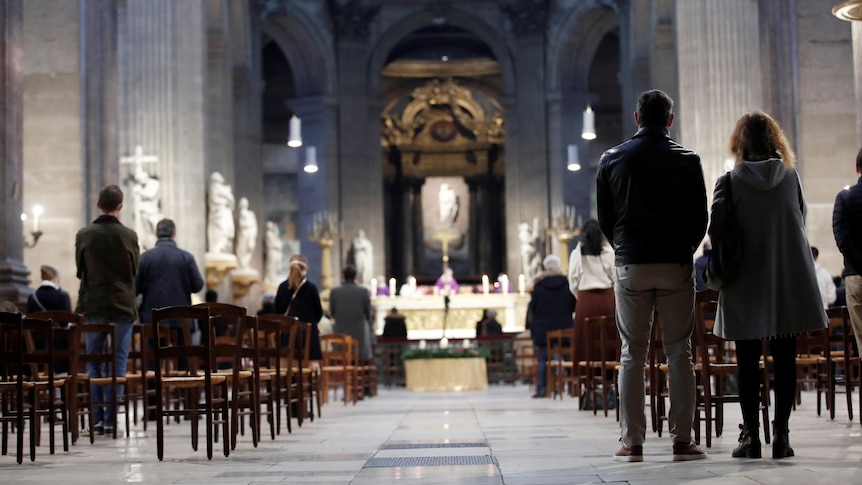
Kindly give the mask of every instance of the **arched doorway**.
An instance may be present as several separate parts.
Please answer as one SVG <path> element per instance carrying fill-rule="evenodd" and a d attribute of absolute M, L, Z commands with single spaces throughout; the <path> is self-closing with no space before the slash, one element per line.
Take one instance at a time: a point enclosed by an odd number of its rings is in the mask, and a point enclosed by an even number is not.
<path fill-rule="evenodd" d="M 445 24 L 432 24 L 409 33 L 390 51 L 381 74 L 384 106 L 381 116 L 381 143 L 385 198 L 385 219 L 387 270 L 401 280 L 408 275 L 414 275 L 422 282 L 432 281 L 449 265 L 461 281 L 478 280 L 481 274 L 495 275 L 503 270 L 505 263 L 505 146 L 504 110 L 500 101 L 502 80 L 500 67 L 491 49 L 479 38 L 464 28 Z"/>

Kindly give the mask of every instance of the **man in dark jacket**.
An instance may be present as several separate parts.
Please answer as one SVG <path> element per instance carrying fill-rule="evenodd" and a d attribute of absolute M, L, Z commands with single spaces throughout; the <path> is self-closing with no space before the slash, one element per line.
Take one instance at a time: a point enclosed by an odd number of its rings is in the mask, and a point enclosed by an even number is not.
<path fill-rule="evenodd" d="M 699 155 L 670 139 L 668 131 L 674 120 L 671 98 L 661 90 L 650 90 L 640 96 L 634 116 L 639 128 L 633 138 L 603 153 L 597 175 L 597 199 L 598 219 L 603 233 L 615 248 L 615 287 L 617 324 L 622 340 L 621 367 L 618 382 L 620 401 L 621 448 L 613 459 L 621 461 L 642 461 L 646 427 L 643 374 L 648 351 L 652 313 L 656 309 L 661 317 L 664 349 L 668 359 L 670 379 L 670 407 L 668 418 L 675 462 L 703 458 L 707 455 L 692 443 L 691 431 L 695 408 L 695 388 L 690 341 L 694 323 L 694 297 L 693 254 L 705 235 L 707 224 L 706 190 Z"/>
<path fill-rule="evenodd" d="M 117 185 L 108 185 L 100 190 L 97 205 L 101 214 L 95 221 L 77 233 L 75 246 L 76 252 L 77 276 L 81 280 L 76 311 L 83 314 L 87 323 L 115 323 L 116 371 L 119 377 L 125 376 L 133 325 L 137 315 L 136 306 L 135 277 L 138 269 L 140 253 L 137 235 L 133 230 L 123 226 L 118 217 L 123 205 L 123 193 Z M 93 413 L 93 419 L 96 424 L 88 432 L 98 433 L 113 432 L 115 409 L 96 407 Z M 104 352 L 106 335 L 95 333 L 87 333 L 86 352 Z M 93 401 L 105 402 L 110 391 L 109 386 L 93 386 Z M 101 377 L 104 369 L 96 363 L 88 363 L 88 372 L 91 377 Z M 123 385 L 118 385 L 118 393 L 123 394 Z"/>
<path fill-rule="evenodd" d="M 844 257 L 844 282 L 846 303 L 857 342 L 858 348 L 862 350 L 862 148 L 856 156 L 856 173 L 859 178 L 856 184 L 838 193 L 835 200 L 832 221 L 834 238 L 839 249 Z"/>
<path fill-rule="evenodd" d="M 169 219 L 163 219 L 157 223 L 156 232 L 158 239 L 154 247 L 141 255 L 140 268 L 136 278 L 137 293 L 143 295 L 140 310 L 140 322 L 145 323 L 151 322 L 151 311 L 156 308 L 191 304 L 191 294 L 202 290 L 204 283 L 193 255 L 177 247 L 175 240 L 176 234 L 175 223 Z"/>
<path fill-rule="evenodd" d="M 576 299 L 569 290 L 567 278 L 560 266 L 560 258 L 554 255 L 548 255 L 543 262 L 544 271 L 536 276 L 530 301 L 527 311 L 527 325 L 531 330 L 531 335 L 536 348 L 537 364 L 537 379 L 536 392 L 532 398 L 544 398 L 547 394 L 546 382 L 547 378 L 546 371 L 548 356 L 548 350 L 546 336 L 548 331 L 573 328 L 573 314 L 575 309 Z"/>

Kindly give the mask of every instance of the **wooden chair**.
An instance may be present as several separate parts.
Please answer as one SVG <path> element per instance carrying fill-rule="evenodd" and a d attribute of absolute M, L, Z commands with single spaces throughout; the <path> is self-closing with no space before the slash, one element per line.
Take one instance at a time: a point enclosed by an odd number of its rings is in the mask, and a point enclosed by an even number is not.
<path fill-rule="evenodd" d="M 598 393 L 601 392 L 604 414 L 606 418 L 612 402 L 618 414 L 616 377 L 620 364 L 621 343 L 614 314 L 605 316 L 591 317 L 584 320 L 584 352 L 586 375 L 585 382 L 585 394 L 592 397 L 591 409 L 596 416 L 598 409 L 596 405 L 598 399 Z"/>
<path fill-rule="evenodd" d="M 697 398 L 694 426 L 695 441 L 700 443 L 700 425 L 701 415 L 706 425 L 706 446 L 710 447 L 714 427 L 716 437 L 720 437 L 723 430 L 723 406 L 727 403 L 740 403 L 739 394 L 729 392 L 726 386 L 727 377 L 737 375 L 737 364 L 728 347 L 728 342 L 715 335 L 713 330 L 717 308 L 718 293 L 711 290 L 697 292 L 695 304 L 695 326 L 692 339 L 694 349 Z M 760 407 L 766 443 L 770 443 L 771 438 L 768 408 L 769 404 L 769 376 L 767 367 L 763 360 L 760 365 L 761 377 Z M 764 352 L 767 345 L 764 341 Z"/>
<path fill-rule="evenodd" d="M 321 336 L 321 345 L 323 357 L 321 368 L 322 387 L 324 394 L 324 403 L 328 401 L 328 396 L 330 389 L 334 390 L 333 398 L 337 398 L 337 392 L 339 387 L 343 389 L 343 398 L 345 405 L 350 401 L 356 404 L 357 396 L 353 391 L 358 372 L 354 362 L 352 343 L 352 338 L 345 334 L 329 334 Z"/>
<path fill-rule="evenodd" d="M 573 328 L 554 330 L 546 332 L 546 339 L 548 351 L 548 357 L 546 371 L 547 394 L 555 399 L 559 395 L 561 399 L 568 386 L 570 395 L 577 395 L 580 384 L 575 366 L 574 357 L 575 334 Z"/>
<path fill-rule="evenodd" d="M 852 391 L 854 386 L 859 386 L 860 366 L 860 359 L 856 349 L 855 336 L 846 307 L 842 306 L 827 309 L 827 315 L 829 319 L 828 327 L 824 333 L 823 345 L 824 351 L 822 355 L 818 360 L 817 395 L 817 414 L 821 415 L 821 396 L 825 394 L 826 407 L 830 412 L 830 419 L 835 419 L 837 386 L 842 385 L 847 404 L 849 421 L 853 421 Z M 862 392 L 860 392 L 860 409 L 862 409 Z"/>
<path fill-rule="evenodd" d="M 73 371 L 77 368 L 77 359 L 79 347 L 75 345 L 80 339 L 79 332 L 81 327 L 85 322 L 83 314 L 58 310 L 46 310 L 29 314 L 27 317 L 44 320 L 52 320 L 54 329 L 54 366 L 56 377 L 68 380 L 63 390 L 65 393 L 66 417 L 72 422 L 77 415 L 75 392 L 77 384 L 77 372 Z M 69 431 L 73 446 L 77 441 L 79 434 L 79 430 L 77 426 L 69 425 Z"/>
<path fill-rule="evenodd" d="M 648 375 L 648 389 L 650 397 L 650 408 L 653 430 L 661 438 L 663 431 L 663 423 L 667 421 L 666 404 L 668 397 L 668 384 L 667 379 L 669 371 L 663 347 L 660 319 L 657 312 L 654 312 L 651 328 L 650 345 L 648 357 L 649 363 L 647 371 Z"/>
<path fill-rule="evenodd" d="M 198 447 L 198 419 L 201 415 L 205 420 L 207 458 L 212 460 L 214 437 L 214 425 L 220 425 L 224 439 L 223 450 L 225 457 L 230 455 L 229 414 L 227 376 L 217 375 L 212 367 L 214 359 L 212 338 L 201 338 L 201 344 L 194 345 L 189 339 L 181 345 L 154 339 L 153 354 L 155 366 L 156 419 L 157 435 L 157 456 L 160 461 L 164 459 L 164 417 L 188 417 L 191 424 L 191 438 L 192 448 L 196 451 Z M 199 327 L 205 331 L 209 328 L 209 309 L 205 307 L 190 307 L 181 306 L 154 309 L 152 313 L 152 335 L 160 335 L 160 323 L 175 320 L 180 321 L 184 331 L 188 332 L 190 321 L 195 321 Z M 173 390 L 177 390 L 186 394 L 185 408 L 179 409 L 166 406 L 165 395 Z M 188 358 L 189 369 L 185 375 L 175 375 L 167 365 L 179 358 Z M 202 392 L 203 400 L 199 399 Z"/>
<path fill-rule="evenodd" d="M 298 329 L 294 327 L 295 319 L 281 315 L 263 315 L 258 317 L 258 347 L 260 382 L 260 399 L 267 404 L 267 411 L 260 414 L 266 414 L 270 428 L 270 433 L 273 440 L 281 431 L 281 407 L 285 407 L 287 415 L 286 424 L 288 432 L 292 432 L 291 419 L 291 406 L 299 407 L 298 392 L 293 392 L 300 385 L 295 382 L 293 371 L 294 366 L 292 350 L 295 346 Z"/>
<path fill-rule="evenodd" d="M 210 316 L 223 316 L 231 318 L 235 320 L 227 326 L 221 326 L 217 331 L 216 336 L 235 335 L 239 324 L 239 319 L 247 315 L 247 311 L 245 307 L 219 302 L 205 302 L 194 305 L 194 307 L 202 308 L 206 308 L 210 311 Z"/>
<path fill-rule="evenodd" d="M 259 371 L 254 368 L 259 362 L 256 355 L 257 317 L 243 315 L 239 317 L 222 313 L 210 318 L 206 333 L 201 339 L 213 339 L 211 369 L 215 370 L 214 375 L 226 377 L 229 390 L 230 425 L 231 433 L 229 437 L 231 450 L 235 449 L 237 436 L 241 431 L 244 435 L 244 418 L 249 416 L 253 446 L 257 447 L 259 441 L 258 416 L 260 406 L 257 400 L 259 389 Z M 247 361 L 252 365 L 252 369 L 245 369 L 242 361 Z M 217 428 L 215 441 L 218 439 Z"/>
<path fill-rule="evenodd" d="M 409 341 L 405 338 L 378 338 L 377 342 L 374 348 L 375 359 L 378 367 L 379 379 L 385 387 L 390 388 L 394 386 L 404 386 L 406 382 L 406 374 L 403 360 L 401 358 L 402 353 L 409 348 Z"/>
<path fill-rule="evenodd" d="M 517 369 L 516 379 L 523 383 L 527 383 L 531 389 L 535 384 L 537 379 L 537 365 L 533 342 L 530 336 L 515 337 L 513 344 L 514 350 L 514 356 Z"/>
<path fill-rule="evenodd" d="M 19 313 L 0 312 L 0 424 L 2 424 L 2 455 L 8 455 L 8 435 L 10 426 L 14 428 L 16 436 L 16 458 L 18 465 L 23 462 L 25 422 L 29 421 L 31 438 L 35 432 L 35 417 L 32 407 L 25 404 L 34 386 L 32 382 L 25 380 L 23 355 L 26 351 L 24 341 L 23 315 Z M 30 448 L 30 460 L 35 461 L 35 441 L 31 439 Z"/>
<path fill-rule="evenodd" d="M 28 316 L 23 319 L 26 353 L 24 357 L 24 365 L 29 367 L 29 378 L 34 385 L 30 399 L 30 403 L 33 408 L 35 433 L 31 437 L 37 446 L 41 446 L 41 423 L 46 420 L 49 424 L 49 454 L 55 454 L 55 439 L 56 423 L 60 424 L 64 451 L 69 451 L 70 419 L 69 411 L 72 406 L 68 403 L 75 380 L 74 373 L 69 373 L 73 362 L 72 353 L 69 347 L 76 334 L 77 327 L 61 328 L 48 319 L 39 319 Z"/>
<path fill-rule="evenodd" d="M 297 415 L 300 427 L 304 418 L 308 416 L 313 423 L 314 420 L 314 408 L 316 404 L 317 416 L 321 417 L 321 403 L 323 399 L 322 377 L 320 369 L 313 366 L 309 358 L 312 333 L 311 323 L 301 322 L 295 319 L 298 330 L 294 355 L 294 362 L 299 365 L 293 372 L 300 384 L 299 389 L 300 402 L 308 403 L 301 406 Z"/>

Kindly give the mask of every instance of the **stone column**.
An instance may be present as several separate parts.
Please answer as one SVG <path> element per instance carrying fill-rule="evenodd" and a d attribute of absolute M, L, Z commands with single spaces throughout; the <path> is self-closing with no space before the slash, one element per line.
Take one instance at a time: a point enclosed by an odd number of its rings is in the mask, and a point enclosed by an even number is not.
<path fill-rule="evenodd" d="M 206 169 L 208 117 L 208 95 L 206 2 L 162 0 L 149 0 L 145 2 L 121 2 L 119 13 L 120 112 L 119 131 L 120 155 L 129 155 L 137 144 L 159 159 L 154 170 L 161 181 L 161 203 L 164 216 L 176 220 L 178 245 L 192 252 L 202 269 L 206 245 L 206 191 L 208 176 Z M 128 168 L 121 167 L 120 180 L 127 178 Z M 130 220 L 131 212 L 126 208 L 124 217 Z M 228 294 L 226 289 L 218 293 Z"/>
<path fill-rule="evenodd" d="M 365 7 L 358 2 L 349 2 L 340 6 L 338 2 L 331 2 L 330 11 L 336 41 L 335 50 L 339 83 L 337 98 L 338 115 L 337 120 L 337 151 L 334 155 L 333 178 L 328 179 L 327 207 L 339 210 L 347 235 L 355 235 L 358 229 L 364 229 L 373 243 L 374 273 L 379 273 L 380 262 L 385 261 L 382 237 L 384 233 L 383 204 L 382 150 L 380 143 L 380 116 L 383 104 L 377 100 L 369 101 L 368 88 L 368 60 L 371 53 L 368 43 L 371 22 L 380 10 L 379 6 Z M 348 245 L 343 243 L 340 250 L 334 251 L 340 261 L 344 260 Z"/>
<path fill-rule="evenodd" d="M 118 120 L 118 109 L 117 18 L 118 8 L 115 0 L 95 0 L 80 3 L 81 9 L 80 25 L 83 32 L 81 50 L 83 61 L 81 69 L 84 73 L 82 90 L 81 135 L 82 150 L 87 175 L 83 178 L 82 189 L 84 201 L 84 224 L 98 217 L 97 203 L 99 189 L 107 184 L 118 184 L 120 179 L 117 124 Z"/>
<path fill-rule="evenodd" d="M 717 177 L 725 172 L 724 164 L 728 157 L 727 142 L 737 120 L 744 113 L 763 104 L 760 72 L 759 25 L 757 3 L 749 0 L 706 0 L 695 2 L 676 2 L 677 39 L 685 39 L 678 46 L 679 77 L 680 81 L 676 122 L 679 126 L 680 142 L 698 152 L 701 156 L 709 197 Z"/>
<path fill-rule="evenodd" d="M 0 107 L 0 116 L 3 128 L 0 132 L 0 172 L 2 198 L 3 202 L 0 206 L 0 218 L 3 224 L 4 230 L 0 240 L 0 300 L 8 300 L 21 303 L 25 301 L 31 290 L 27 288 L 29 271 L 23 264 L 23 230 L 20 215 L 22 211 L 23 172 L 22 167 L 22 15 L 23 7 L 22 0 L 8 0 L 0 3 L 0 26 L 3 42 L 0 46 Z"/>
<path fill-rule="evenodd" d="M 504 101 L 507 127 L 506 148 L 506 241 L 510 247 L 518 247 L 518 224 L 538 216 L 540 221 L 547 221 L 550 209 L 548 194 L 550 188 L 544 79 L 545 65 L 545 36 L 548 12 L 548 3 L 522 2 L 502 7 L 510 22 L 514 39 L 511 43 L 515 65 L 517 93 L 515 99 Z M 520 268 L 520 258 L 518 253 L 509 251 L 506 268 Z"/>

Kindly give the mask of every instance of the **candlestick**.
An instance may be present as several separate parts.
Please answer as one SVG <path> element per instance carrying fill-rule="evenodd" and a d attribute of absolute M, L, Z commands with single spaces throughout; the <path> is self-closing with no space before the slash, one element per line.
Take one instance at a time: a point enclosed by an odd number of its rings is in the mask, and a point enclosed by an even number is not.
<path fill-rule="evenodd" d="M 396 295 L 396 279 L 393 277 L 389 279 L 389 283 L 390 297 L 395 297 Z"/>
<path fill-rule="evenodd" d="M 520 273 L 519 277 L 519 281 L 518 286 L 519 295 L 523 296 L 525 295 L 526 279 L 525 275 Z"/>
<path fill-rule="evenodd" d="M 488 296 L 489 292 L 489 279 L 488 275 L 483 275 L 482 278 L 483 294 Z"/>

